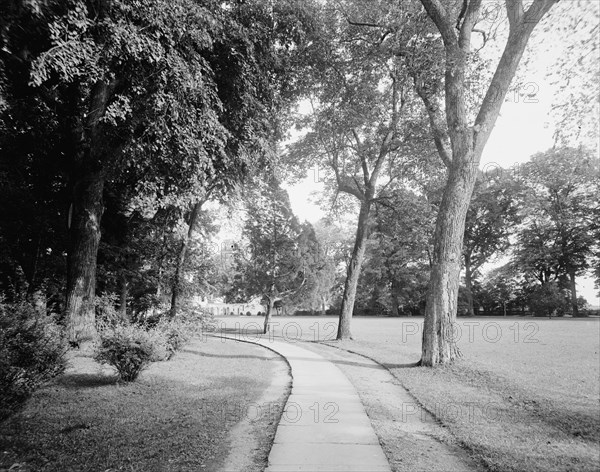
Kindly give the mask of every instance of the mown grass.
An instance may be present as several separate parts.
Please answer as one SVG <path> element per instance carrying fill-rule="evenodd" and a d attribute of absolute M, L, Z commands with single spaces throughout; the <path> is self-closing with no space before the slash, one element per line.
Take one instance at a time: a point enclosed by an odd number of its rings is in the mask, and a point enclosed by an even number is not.
<path fill-rule="evenodd" d="M 464 448 L 493 471 L 595 471 L 600 469 L 600 319 L 591 319 L 480 318 L 459 320 L 460 337 L 459 344 L 465 357 L 449 366 L 426 368 L 413 366 L 420 358 L 421 326 L 423 319 L 355 318 L 352 325 L 353 341 L 333 342 L 335 318 L 274 318 L 276 323 L 274 336 L 293 341 L 320 341 L 367 356 L 384 365 L 416 399 L 419 408 L 424 408 L 434 414 Z M 249 322 L 255 320 L 223 318 L 220 322 L 233 327 L 237 322 L 243 333 L 245 324 L 247 336 L 253 336 Z"/>
<path fill-rule="evenodd" d="M 0 424 L 0 470 L 43 471 L 182 471 L 217 470 L 223 463 L 231 447 L 226 436 L 245 411 L 245 407 L 257 399 L 270 383 L 275 355 L 267 350 L 243 343 L 224 344 L 213 337 L 193 342 L 170 361 L 154 364 L 134 383 L 116 383 L 113 371 L 103 369 L 89 358 L 74 357 L 67 373 L 35 394 L 22 411 Z M 262 416 L 259 433 L 267 438 L 273 435 L 277 421 L 277 411 L 272 417 Z M 266 447 L 256 452 L 260 457 L 249 457 L 247 461 L 266 461 L 269 440 Z"/>

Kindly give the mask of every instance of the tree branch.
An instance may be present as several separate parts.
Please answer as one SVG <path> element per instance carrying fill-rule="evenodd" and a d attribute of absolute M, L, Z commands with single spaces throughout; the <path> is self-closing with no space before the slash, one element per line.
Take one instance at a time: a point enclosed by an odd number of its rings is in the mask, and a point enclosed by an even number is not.
<path fill-rule="evenodd" d="M 449 16 L 445 8 L 439 0 L 421 0 L 421 1 L 429 16 L 434 22 L 442 36 L 443 41 L 446 46 L 456 46 L 457 42 L 457 37 L 451 22 L 449 20 Z"/>
<path fill-rule="evenodd" d="M 451 167 L 452 157 L 449 134 L 448 134 L 446 121 L 443 112 L 438 104 L 429 95 L 422 86 L 416 83 L 416 90 L 423 102 L 427 111 L 433 135 L 434 141 L 437 151 L 446 167 Z"/>
<path fill-rule="evenodd" d="M 509 20 L 512 16 L 508 40 L 489 87 L 484 98 L 474 124 L 474 146 L 477 151 L 481 151 L 485 145 L 497 118 L 513 77 L 516 71 L 530 36 L 534 28 L 541 19 L 558 0 L 535 0 L 526 13 L 521 14 L 522 6 L 521 0 L 507 0 L 506 4 Z"/>
<path fill-rule="evenodd" d="M 523 5 L 522 0 L 506 0 L 506 7 L 510 30 L 514 30 L 521 21 L 523 17 L 524 13 L 524 9 Z"/>
<path fill-rule="evenodd" d="M 470 49 L 470 44 L 471 34 L 479 16 L 482 0 L 471 0 L 468 4 L 465 16 L 459 31 L 459 46 L 464 52 L 468 53 Z"/>

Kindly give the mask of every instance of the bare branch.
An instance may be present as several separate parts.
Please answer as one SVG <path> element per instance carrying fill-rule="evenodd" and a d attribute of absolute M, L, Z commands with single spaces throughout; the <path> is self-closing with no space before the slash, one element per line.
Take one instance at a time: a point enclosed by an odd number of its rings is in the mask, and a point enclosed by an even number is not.
<path fill-rule="evenodd" d="M 377 28 L 384 28 L 387 26 L 385 25 L 378 24 L 374 23 L 364 22 L 353 21 L 349 19 L 347 19 L 348 24 L 349 24 L 353 26 L 370 27 Z"/>

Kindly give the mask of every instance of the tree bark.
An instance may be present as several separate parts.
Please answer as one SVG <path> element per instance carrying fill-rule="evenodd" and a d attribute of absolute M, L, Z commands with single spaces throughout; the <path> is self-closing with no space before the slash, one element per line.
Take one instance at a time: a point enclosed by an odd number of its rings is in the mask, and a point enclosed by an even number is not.
<path fill-rule="evenodd" d="M 459 166 L 454 162 L 450 170 L 448 181 L 443 196 L 436 223 L 430 282 L 428 286 L 423 334 L 422 357 L 421 364 L 430 366 L 449 362 L 459 356 L 460 352 L 456 344 L 453 330 L 456 320 L 462 244 L 467 210 L 477 173 L 477 167 L 469 165 Z"/>
<path fill-rule="evenodd" d="M 264 323 L 263 334 L 267 334 L 270 330 L 271 326 L 271 320 L 273 311 L 274 303 L 274 297 L 268 296 L 267 295 L 267 300 L 266 313 Z"/>
<path fill-rule="evenodd" d="M 102 199 L 104 183 L 104 178 L 100 172 L 93 172 L 84 176 L 75 183 L 73 191 L 73 201 L 70 211 L 70 247 L 67 259 L 66 327 L 69 342 L 80 347 L 84 344 L 94 341 L 97 335 L 95 324 L 95 292 L 97 255 L 100 239 L 100 224 L 103 211 L 103 203 Z"/>
<path fill-rule="evenodd" d="M 179 300 L 181 294 L 183 275 L 188 246 L 193 234 L 201 208 L 205 200 L 203 200 L 195 203 L 190 214 L 188 230 L 181 242 L 178 256 L 175 271 L 172 287 L 171 305 L 169 313 L 169 318 L 174 319 L 177 314 Z"/>
<path fill-rule="evenodd" d="M 577 301 L 576 279 L 575 272 L 570 272 L 569 275 L 570 286 L 571 298 L 572 309 L 573 313 L 573 317 L 579 317 L 579 311 Z"/>
<path fill-rule="evenodd" d="M 355 243 L 348 268 L 340 312 L 337 336 L 337 340 L 352 339 L 350 327 L 351 318 L 353 313 L 356 291 L 364 256 L 368 234 L 368 221 L 370 210 L 370 203 L 368 200 L 361 202 Z"/>
<path fill-rule="evenodd" d="M 475 316 L 474 309 L 473 297 L 472 286 L 472 270 L 471 263 L 470 254 L 465 254 L 464 258 L 465 260 L 465 280 L 467 303 L 467 315 L 471 317 Z"/>
<path fill-rule="evenodd" d="M 391 284 L 391 288 L 390 288 L 392 311 L 392 316 L 396 317 L 400 316 L 399 309 L 398 286 L 398 285 L 397 281 L 393 278 L 392 277 Z"/>
<path fill-rule="evenodd" d="M 72 200 L 68 215 L 69 245 L 67 260 L 67 279 L 65 315 L 67 338 L 72 345 L 86 348 L 97 336 L 95 324 L 95 293 L 97 254 L 101 235 L 100 230 L 101 219 L 104 210 L 103 195 L 105 176 L 104 167 L 107 150 L 104 136 L 101 130 L 101 119 L 104 115 L 109 99 L 116 85 L 116 79 L 109 82 L 100 79 L 93 86 L 90 93 L 88 109 L 86 114 L 78 117 L 73 130 L 74 145 L 71 180 L 72 190 Z M 74 86 L 73 97 L 77 100 L 80 96 L 78 86 Z"/>

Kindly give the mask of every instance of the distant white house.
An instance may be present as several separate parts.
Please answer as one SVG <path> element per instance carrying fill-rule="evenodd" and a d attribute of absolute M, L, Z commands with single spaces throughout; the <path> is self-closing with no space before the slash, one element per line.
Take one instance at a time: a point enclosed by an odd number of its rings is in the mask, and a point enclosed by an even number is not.
<path fill-rule="evenodd" d="M 215 297 L 209 300 L 207 297 L 197 296 L 194 299 L 194 304 L 207 312 L 216 316 L 231 315 L 257 315 L 265 312 L 265 307 L 260 302 L 260 297 L 257 297 L 245 303 L 225 303 L 222 297 Z"/>

